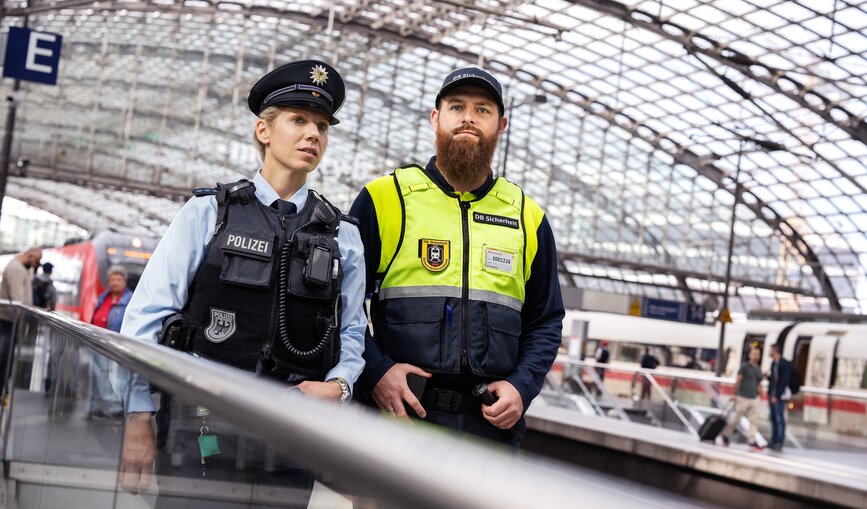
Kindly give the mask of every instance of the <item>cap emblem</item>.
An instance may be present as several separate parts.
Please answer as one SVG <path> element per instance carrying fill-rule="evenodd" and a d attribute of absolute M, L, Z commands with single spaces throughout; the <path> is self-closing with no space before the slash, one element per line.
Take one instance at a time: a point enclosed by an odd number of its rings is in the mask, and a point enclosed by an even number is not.
<path fill-rule="evenodd" d="M 328 72 L 324 67 L 320 65 L 315 65 L 311 70 L 311 79 L 314 84 L 319 86 L 323 85 L 327 82 L 328 78 Z"/>

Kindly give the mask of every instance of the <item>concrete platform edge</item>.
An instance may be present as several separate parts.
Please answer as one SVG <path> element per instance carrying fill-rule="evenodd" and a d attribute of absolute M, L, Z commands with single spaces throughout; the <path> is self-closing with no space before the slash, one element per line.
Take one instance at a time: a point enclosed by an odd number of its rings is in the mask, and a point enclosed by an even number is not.
<path fill-rule="evenodd" d="M 531 407 L 526 416 L 528 429 L 630 454 L 759 487 L 771 489 L 805 498 L 852 508 L 867 509 L 867 481 L 862 479 L 863 488 L 848 484 L 782 470 L 771 465 L 759 465 L 755 459 L 740 458 L 733 455 L 722 458 L 716 454 L 711 457 L 696 450 L 692 438 L 683 434 L 683 447 L 640 435 L 636 432 L 628 433 L 612 430 L 613 426 L 604 426 L 609 419 L 593 417 L 569 415 L 568 421 L 560 414 L 559 409 Z M 658 431 L 654 427 L 648 430 Z"/>

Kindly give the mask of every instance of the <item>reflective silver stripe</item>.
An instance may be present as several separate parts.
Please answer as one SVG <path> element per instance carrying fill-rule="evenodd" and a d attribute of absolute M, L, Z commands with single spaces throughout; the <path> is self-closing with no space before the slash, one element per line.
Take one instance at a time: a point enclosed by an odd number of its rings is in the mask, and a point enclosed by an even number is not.
<path fill-rule="evenodd" d="M 421 297 L 446 297 L 461 298 L 461 288 L 448 286 L 408 286 L 406 287 L 392 287 L 380 289 L 378 297 L 382 300 L 396 298 Z M 506 306 L 521 312 L 523 302 L 515 298 L 494 292 L 485 290 L 475 290 L 471 289 L 468 296 L 472 300 L 490 302 Z"/>
<path fill-rule="evenodd" d="M 503 305 L 516 310 L 520 312 L 522 308 L 523 303 L 519 300 L 513 297 L 495 292 L 484 290 L 476 290 L 470 289 L 469 294 L 469 298 L 472 300 L 479 300 Z"/>
<path fill-rule="evenodd" d="M 406 287 L 393 287 L 380 289 L 379 294 L 379 298 L 383 300 L 393 298 L 416 297 L 448 297 L 461 298 L 461 288 L 448 286 L 408 286 Z"/>

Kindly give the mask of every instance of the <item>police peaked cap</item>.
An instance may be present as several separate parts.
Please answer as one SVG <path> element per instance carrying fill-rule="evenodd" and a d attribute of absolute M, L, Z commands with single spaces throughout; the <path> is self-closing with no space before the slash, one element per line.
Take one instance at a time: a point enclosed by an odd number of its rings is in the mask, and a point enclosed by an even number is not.
<path fill-rule="evenodd" d="M 251 89 L 248 99 L 248 105 L 251 111 L 258 116 L 265 109 L 270 106 L 291 106 L 314 109 L 328 114 L 330 124 L 334 125 L 340 122 L 334 116 L 343 104 L 345 97 L 345 86 L 342 78 L 332 66 L 319 60 L 303 60 L 288 63 L 273 70 L 261 78 Z"/>

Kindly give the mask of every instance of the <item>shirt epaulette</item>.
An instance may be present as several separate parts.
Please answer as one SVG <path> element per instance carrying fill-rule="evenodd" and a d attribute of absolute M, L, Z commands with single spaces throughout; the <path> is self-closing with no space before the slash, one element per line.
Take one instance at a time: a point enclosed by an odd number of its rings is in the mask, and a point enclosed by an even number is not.
<path fill-rule="evenodd" d="M 341 214 L 341 220 L 344 221 L 348 222 L 358 227 L 360 223 L 358 219 L 352 216 L 345 214 Z"/>
<path fill-rule="evenodd" d="M 216 188 L 211 188 L 201 187 L 195 189 L 192 191 L 195 196 L 200 197 L 205 196 L 216 195 L 219 190 Z"/>

